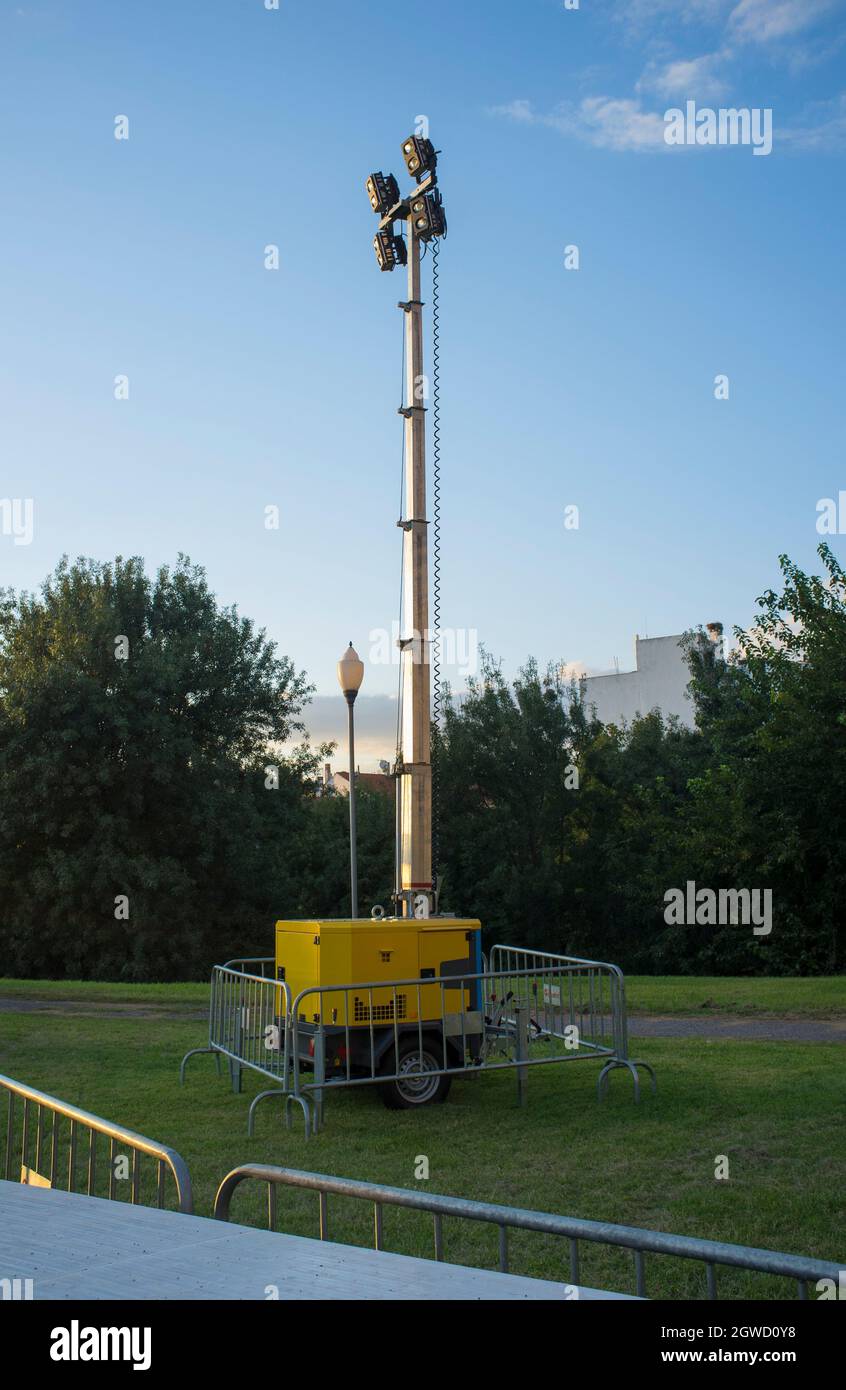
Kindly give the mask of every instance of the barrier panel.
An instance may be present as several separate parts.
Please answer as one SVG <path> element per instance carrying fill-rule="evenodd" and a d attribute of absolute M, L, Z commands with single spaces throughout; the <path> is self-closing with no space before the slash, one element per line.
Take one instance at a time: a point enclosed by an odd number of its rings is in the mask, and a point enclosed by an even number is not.
<path fill-rule="evenodd" d="M 84 1157 L 86 1194 L 115 1200 L 119 1180 L 116 1170 L 121 1157 L 117 1152 L 118 1146 L 132 1151 L 131 1171 L 128 1176 L 131 1204 L 139 1204 L 141 1195 L 141 1176 L 140 1157 L 146 1155 L 156 1160 L 156 1206 L 164 1207 L 165 1173 L 169 1169 L 174 1183 L 179 1211 L 189 1214 L 194 1210 L 191 1183 L 186 1163 L 175 1150 L 11 1078 L 0 1074 L 0 1088 L 8 1093 L 8 1106 L 3 1176 L 8 1182 L 19 1172 L 21 1181 L 31 1185 L 56 1188 L 66 1176 L 65 1190 L 75 1192 L 79 1129 L 88 1132 L 87 1153 Z M 100 1134 L 109 1139 L 107 1191 L 97 1193 L 97 1138 Z M 62 1140 L 60 1122 L 63 1118 L 69 1121 L 65 1157 L 61 1157 Z M 16 1103 L 23 1100 L 20 1134 L 16 1122 Z M 49 1132 L 45 1121 L 50 1116 Z M 18 1153 L 19 1165 L 13 1156 Z"/>
<path fill-rule="evenodd" d="M 208 1046 L 186 1052 L 180 1066 L 180 1083 L 184 1085 L 185 1067 L 190 1057 L 210 1053 L 215 1055 L 218 1066 L 221 1055 L 228 1060 L 233 1090 L 241 1091 L 241 1068 L 246 1067 L 279 1082 L 285 1092 L 289 1089 L 290 1059 L 290 993 L 287 985 L 264 975 L 246 973 L 237 967 L 243 964 L 268 964 L 266 960 L 252 958 L 213 967 L 211 979 Z"/>
<path fill-rule="evenodd" d="M 655 1254 L 703 1262 L 707 1299 L 717 1299 L 716 1266 L 726 1266 L 783 1277 L 795 1282 L 799 1299 L 808 1299 L 808 1285 L 823 1279 L 833 1280 L 836 1288 L 842 1266 L 825 1260 L 709 1240 L 486 1203 L 267 1165 L 246 1164 L 233 1170 L 222 1180 L 215 1199 L 214 1218 L 228 1222 L 232 1197 L 237 1187 L 247 1179 L 267 1183 L 269 1195 L 277 1185 L 317 1191 L 319 1199 L 319 1238 L 328 1239 L 328 1195 L 332 1194 L 372 1202 L 374 1210 L 374 1248 L 383 1249 L 382 1207 L 404 1207 L 433 1214 L 435 1260 L 444 1260 L 443 1217 L 478 1221 L 499 1227 L 499 1269 L 509 1272 L 507 1230 L 512 1229 L 530 1230 L 559 1236 L 569 1242 L 569 1274 L 571 1285 L 578 1286 L 580 1279 L 580 1241 L 631 1249 L 637 1297 L 647 1297 L 645 1254 Z M 268 1200 L 268 1226 L 273 1230 L 276 1214 L 275 1203 Z"/>
<path fill-rule="evenodd" d="M 537 973 L 538 979 L 545 972 L 563 963 L 567 966 L 566 990 L 544 991 L 537 1005 L 544 1029 L 558 1035 L 575 1026 L 589 1047 L 591 1038 L 612 1035 L 614 1055 L 622 1062 L 628 1058 L 628 1033 L 624 974 L 616 965 L 579 958 L 558 956 L 552 953 L 498 944 L 490 950 L 489 973 L 509 978 L 513 974 Z"/>

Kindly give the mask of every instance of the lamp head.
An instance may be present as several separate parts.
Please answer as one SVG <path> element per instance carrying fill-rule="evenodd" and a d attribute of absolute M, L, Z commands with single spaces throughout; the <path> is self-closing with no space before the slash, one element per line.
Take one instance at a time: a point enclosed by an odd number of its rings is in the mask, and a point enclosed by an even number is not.
<path fill-rule="evenodd" d="M 344 695 L 350 704 L 354 701 L 360 689 L 363 680 L 364 666 L 351 642 L 337 664 L 337 672 L 339 684 Z"/>

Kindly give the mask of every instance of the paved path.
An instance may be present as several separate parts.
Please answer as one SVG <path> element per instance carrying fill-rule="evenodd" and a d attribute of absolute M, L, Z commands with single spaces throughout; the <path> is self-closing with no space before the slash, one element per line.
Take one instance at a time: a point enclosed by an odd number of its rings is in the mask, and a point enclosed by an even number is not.
<path fill-rule="evenodd" d="M 152 1002 L 140 1004 L 125 1002 L 87 1000 L 43 999 L 28 997 L 0 996 L 0 1013 L 35 1013 L 53 1015 L 115 1019 L 157 1019 L 177 1021 L 208 1020 L 208 1007 L 196 1009 L 186 1006 L 162 1004 Z"/>
<path fill-rule="evenodd" d="M 818 1019 L 808 1018 L 780 1019 L 705 1013 L 692 1015 L 644 1015 L 629 1013 L 629 1033 L 634 1038 L 664 1037 L 671 1038 L 704 1037 L 718 1039 L 730 1038 L 751 1041 L 834 1042 L 846 1043 L 846 1019 Z M 0 996 L 0 1013 L 28 1013 L 97 1018 L 181 1021 L 207 1021 L 208 1009 L 196 1009 L 182 1005 L 118 1003 L 111 1001 L 46 999 Z"/>
<path fill-rule="evenodd" d="M 267 1300 L 275 1287 L 279 1300 L 558 1301 L 629 1299 L 628 1295 L 575 1286 L 266 1231 L 147 1207 L 0 1181 L 0 1277 L 32 1279 L 34 1299 L 185 1300 Z"/>
<path fill-rule="evenodd" d="M 827 1042 L 846 1043 L 846 1019 L 766 1019 L 724 1015 L 712 1016 L 641 1016 L 629 1014 L 629 1036 L 642 1038 L 655 1037 L 680 1038 L 699 1037 L 753 1041 Z"/>

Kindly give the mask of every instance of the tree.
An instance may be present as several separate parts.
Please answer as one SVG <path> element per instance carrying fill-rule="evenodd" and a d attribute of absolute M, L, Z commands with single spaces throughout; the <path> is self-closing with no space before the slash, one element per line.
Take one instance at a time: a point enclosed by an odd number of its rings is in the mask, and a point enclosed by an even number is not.
<path fill-rule="evenodd" d="M 842 971 L 844 963 L 843 901 L 846 877 L 842 846 L 846 843 L 846 575 L 825 543 L 818 548 L 827 575 L 808 576 L 785 556 L 779 558 L 784 582 L 781 594 L 769 589 L 759 600 L 760 615 L 749 632 L 736 631 L 740 653 L 734 662 L 715 670 L 707 661 L 692 659 L 692 684 L 700 731 L 713 748 L 714 762 L 724 789 L 730 785 L 734 828 L 731 873 L 772 889 L 775 925 L 771 936 L 760 948 L 761 970 L 806 973 Z M 713 842 L 724 842 L 725 816 L 711 789 L 698 788 L 700 834 Z"/>
<path fill-rule="evenodd" d="M 470 681 L 468 695 L 457 703 L 446 696 L 443 730 L 435 733 L 441 785 L 441 853 L 444 882 L 442 907 L 483 919 L 490 939 L 505 937 L 516 944 L 550 945 L 560 940 L 561 924 L 570 909 L 569 868 L 573 845 L 569 827 L 575 802 L 578 773 L 575 763 L 575 743 L 581 716 L 572 714 L 565 694 L 569 688 L 554 666 L 541 675 L 535 662 L 529 661 L 511 687 L 489 654 L 482 653 L 482 677 Z"/>
<path fill-rule="evenodd" d="M 301 832 L 304 792 L 318 760 L 306 750 L 286 763 L 278 747 L 301 727 L 298 716 L 310 690 L 304 677 L 249 620 L 217 604 L 201 569 L 182 556 L 173 570 L 162 568 L 151 582 L 140 559 L 62 562 L 37 596 L 4 592 L 0 606 L 0 785 L 3 809 L 0 825 L 0 951 L 6 972 L 78 978 L 176 979 L 203 976 L 216 958 L 266 952 L 273 922 L 298 896 L 285 846 Z"/>
<path fill-rule="evenodd" d="M 347 796 L 331 793 L 310 799 L 296 845 L 292 846 L 294 861 L 292 867 L 298 894 L 291 918 L 348 918 L 351 910 L 350 875 L 349 804 Z M 357 824 L 357 862 L 360 916 L 367 916 L 370 908 L 378 903 L 390 914 L 392 905 L 395 812 L 393 800 L 358 785 L 356 790 Z"/>
<path fill-rule="evenodd" d="M 551 667 L 543 676 L 531 661 L 510 686 L 489 656 L 465 699 L 448 702 L 442 731 L 436 735 L 442 779 L 444 906 L 481 918 L 491 939 L 610 959 L 633 971 L 672 973 L 769 974 L 837 972 L 843 970 L 846 819 L 846 576 L 826 546 L 819 547 L 826 575 L 809 577 L 783 555 L 783 589 L 760 597 L 758 621 L 740 639 L 740 656 L 726 663 L 699 633 L 686 637 L 697 728 L 690 730 L 654 711 L 625 728 L 604 727 L 589 719 Z M 710 890 L 745 889 L 772 894 L 772 933 L 755 936 L 751 924 L 678 925 L 665 921 L 665 893 L 690 881 Z M 574 763 L 578 770 L 577 790 L 567 773 Z"/>

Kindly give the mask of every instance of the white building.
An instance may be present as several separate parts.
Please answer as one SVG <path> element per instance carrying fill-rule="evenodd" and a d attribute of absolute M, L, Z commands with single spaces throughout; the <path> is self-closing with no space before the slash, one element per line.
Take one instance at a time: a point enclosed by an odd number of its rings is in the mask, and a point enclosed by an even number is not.
<path fill-rule="evenodd" d="M 604 724 L 628 724 L 658 708 L 665 717 L 676 716 L 684 726 L 694 728 L 693 704 L 687 693 L 690 674 L 681 643 L 683 634 L 654 638 L 635 638 L 635 669 L 631 671 L 584 677 L 580 681 L 581 702 Z M 709 623 L 706 629 L 707 637 L 722 653 L 723 627 L 722 623 Z"/>

